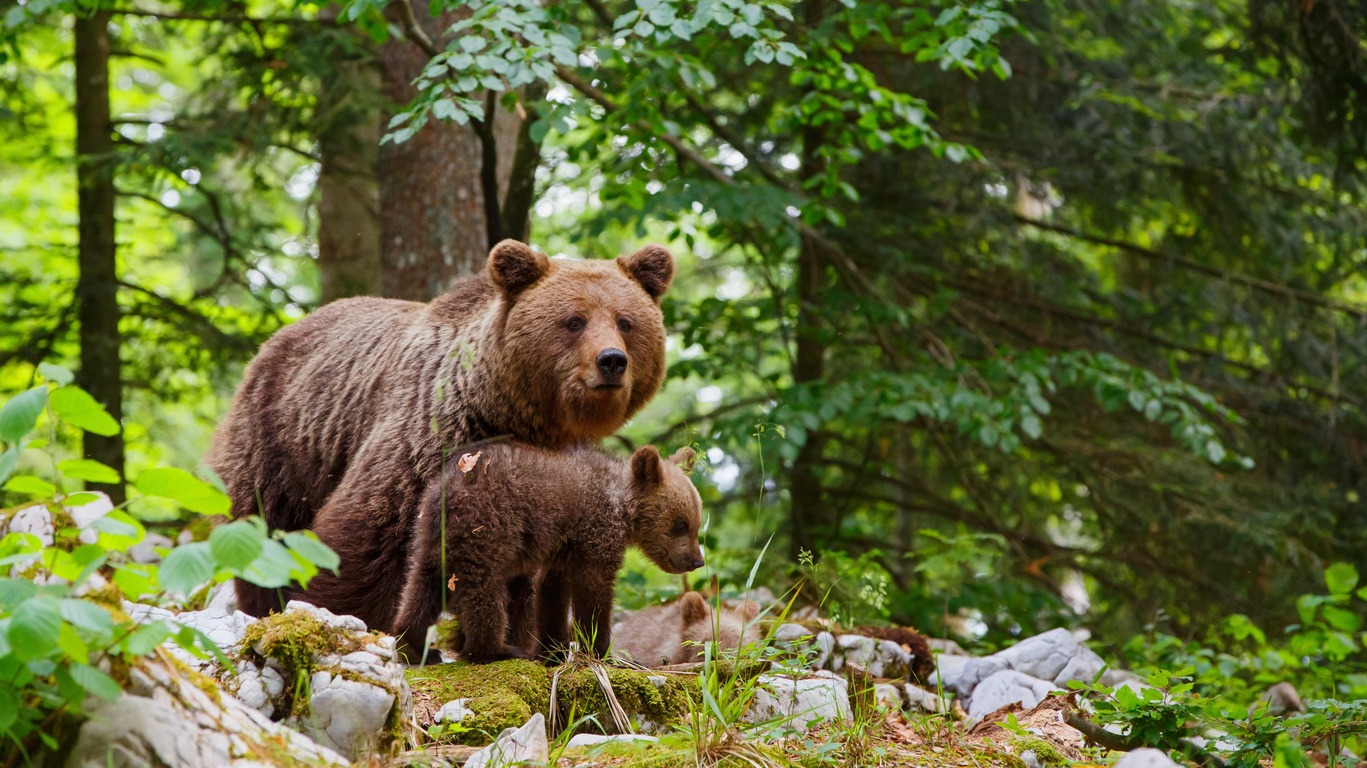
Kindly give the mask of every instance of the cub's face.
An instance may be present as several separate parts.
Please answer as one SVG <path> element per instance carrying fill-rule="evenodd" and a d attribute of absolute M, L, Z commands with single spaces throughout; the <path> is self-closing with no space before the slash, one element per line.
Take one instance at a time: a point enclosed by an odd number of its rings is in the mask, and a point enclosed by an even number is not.
<path fill-rule="evenodd" d="M 502 332 L 503 376 L 515 379 L 504 382 L 550 426 L 553 441 L 561 445 L 581 441 L 596 441 L 615 432 L 659 390 L 665 371 L 665 332 L 659 302 L 673 276 L 673 257 L 661 246 L 650 246 L 614 261 L 552 261 L 519 243 L 504 241 L 491 252 L 488 269 L 491 280 L 503 291 L 505 303 Z"/>
<path fill-rule="evenodd" d="M 705 565 L 697 534 L 701 525 L 701 500 L 687 473 L 692 467 L 696 455 L 690 448 L 684 448 L 669 459 L 663 459 L 652 445 L 637 450 L 630 459 L 631 473 L 630 505 L 632 510 L 632 541 L 659 567 L 669 573 L 685 573 Z"/>

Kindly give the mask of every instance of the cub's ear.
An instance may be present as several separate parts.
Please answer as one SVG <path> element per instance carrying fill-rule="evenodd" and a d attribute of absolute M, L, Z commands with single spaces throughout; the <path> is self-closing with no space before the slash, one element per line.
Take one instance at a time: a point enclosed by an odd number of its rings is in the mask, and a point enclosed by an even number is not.
<path fill-rule="evenodd" d="M 632 478 L 635 484 L 645 489 L 651 489 L 659 486 L 662 481 L 662 475 L 661 458 L 656 448 L 650 444 L 636 450 L 631 456 L 630 463 Z"/>
<path fill-rule="evenodd" d="M 760 605 L 754 601 L 748 600 L 743 600 L 741 607 L 741 613 L 744 619 L 747 623 L 752 622 L 758 617 L 761 611 Z"/>
<path fill-rule="evenodd" d="M 685 446 L 677 451 L 670 459 L 671 462 L 678 466 L 687 474 L 691 474 L 694 468 L 697 457 L 696 452 L 690 447 Z"/>
<path fill-rule="evenodd" d="M 628 256 L 617 257 L 617 263 L 623 272 L 641 285 L 648 295 L 658 303 L 670 285 L 674 272 L 674 260 L 669 251 L 661 245 L 648 245 Z"/>
<path fill-rule="evenodd" d="M 506 298 L 513 299 L 547 274 L 552 266 L 545 255 L 532 250 L 529 246 L 515 240 L 508 239 L 500 242 L 491 250 L 487 263 L 488 276 L 495 285 L 501 288 Z"/>
<path fill-rule="evenodd" d="M 680 601 L 683 626 L 686 626 L 708 620 L 710 616 L 710 610 L 706 601 L 700 593 L 691 591 L 684 594 Z"/>

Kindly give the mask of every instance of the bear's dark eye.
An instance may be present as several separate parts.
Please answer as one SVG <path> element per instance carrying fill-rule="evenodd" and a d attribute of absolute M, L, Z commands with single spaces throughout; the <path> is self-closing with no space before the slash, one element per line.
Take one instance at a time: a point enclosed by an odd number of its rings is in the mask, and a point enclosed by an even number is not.
<path fill-rule="evenodd" d="M 632 327 L 630 320 L 623 318 L 619 318 L 617 321 L 617 326 L 622 333 L 629 333 Z"/>
<path fill-rule="evenodd" d="M 681 536 L 687 534 L 689 530 L 689 525 L 686 519 L 680 518 L 674 522 L 672 529 L 672 536 Z"/>
<path fill-rule="evenodd" d="M 568 330 L 575 332 L 585 329 L 586 323 L 584 319 L 576 316 L 569 319 L 565 324 Z"/>

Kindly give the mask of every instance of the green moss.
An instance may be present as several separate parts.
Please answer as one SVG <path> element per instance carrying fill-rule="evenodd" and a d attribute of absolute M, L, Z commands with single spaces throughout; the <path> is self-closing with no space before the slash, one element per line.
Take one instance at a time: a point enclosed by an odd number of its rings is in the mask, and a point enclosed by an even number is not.
<path fill-rule="evenodd" d="M 456 699 L 466 699 L 472 714 L 444 736 L 444 740 L 477 744 L 486 743 L 506 727 L 520 727 L 536 712 L 547 713 L 549 706 L 550 678 L 545 668 L 536 662 L 515 659 L 479 665 L 460 662 L 410 668 L 405 674 L 415 698 L 425 698 L 438 706 Z"/>
<path fill-rule="evenodd" d="M 697 679 L 693 676 L 673 675 L 608 667 L 607 675 L 615 696 L 635 725 L 652 724 L 655 729 L 676 723 L 683 719 L 693 705 Z M 560 677 L 557 689 L 558 708 L 563 720 L 568 722 L 569 718 L 595 717 L 602 728 L 611 729 L 613 721 L 604 692 L 591 668 L 581 667 L 567 670 Z"/>
<path fill-rule="evenodd" d="M 462 637 L 458 621 L 454 618 L 439 622 L 435 625 L 436 631 L 435 647 L 449 651 L 458 652 L 460 648 Z"/>
<path fill-rule="evenodd" d="M 1008 743 L 1014 753 L 1020 755 L 1027 751 L 1033 752 L 1039 764 L 1048 768 L 1061 768 L 1072 765 L 1073 761 L 1064 756 L 1053 744 L 1042 739 L 1029 736 L 1014 736 Z"/>
<path fill-rule="evenodd" d="M 286 677 L 285 694 L 287 700 L 280 707 L 295 718 L 308 715 L 309 702 L 308 687 L 314 668 L 314 659 L 329 654 L 343 654 L 359 648 L 364 640 L 353 639 L 344 629 L 328 625 L 308 611 L 289 611 L 284 613 L 272 614 L 249 625 L 243 634 L 242 653 L 245 657 L 258 656 L 254 661 L 261 662 L 263 657 L 275 660 Z"/>

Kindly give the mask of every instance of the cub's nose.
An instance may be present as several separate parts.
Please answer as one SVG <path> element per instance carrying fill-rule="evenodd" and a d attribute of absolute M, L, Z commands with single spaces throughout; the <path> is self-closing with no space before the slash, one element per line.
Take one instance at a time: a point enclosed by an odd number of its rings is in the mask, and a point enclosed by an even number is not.
<path fill-rule="evenodd" d="M 706 561 L 700 556 L 695 556 L 691 561 L 689 565 L 689 570 L 695 570 L 704 566 Z"/>
<path fill-rule="evenodd" d="M 596 363 L 605 380 L 610 383 L 618 383 L 627 369 L 628 359 L 625 352 L 616 348 L 609 348 L 600 352 L 596 358 Z"/>

